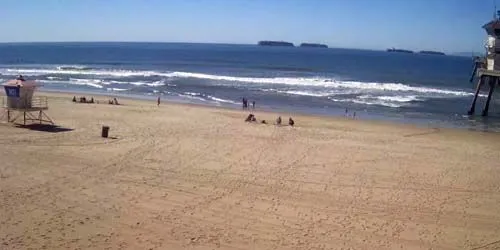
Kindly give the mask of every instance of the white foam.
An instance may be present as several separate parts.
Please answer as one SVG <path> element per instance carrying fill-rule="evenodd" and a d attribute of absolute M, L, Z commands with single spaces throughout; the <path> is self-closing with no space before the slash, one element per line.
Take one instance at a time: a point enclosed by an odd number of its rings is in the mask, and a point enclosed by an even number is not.
<path fill-rule="evenodd" d="M 126 91 L 129 89 L 117 88 L 107 88 L 107 91 L 116 91 L 117 92 Z"/>
<path fill-rule="evenodd" d="M 62 80 L 62 78 L 58 77 L 54 77 L 51 76 L 47 77 L 47 79 L 52 80 Z"/>
<path fill-rule="evenodd" d="M 82 85 L 84 85 L 93 87 L 98 88 L 102 88 L 104 87 L 100 84 L 106 84 L 101 81 L 102 80 L 92 79 L 82 79 L 70 78 L 69 84 Z"/>
<path fill-rule="evenodd" d="M 370 105 L 376 105 L 389 107 L 394 108 L 398 108 L 403 106 L 403 104 L 399 104 L 385 101 L 381 100 L 367 100 L 360 98 L 362 99 L 338 99 L 330 97 L 328 99 L 335 102 L 350 102 L 359 104 Z"/>
<path fill-rule="evenodd" d="M 90 67 L 81 65 L 64 65 L 56 67 L 58 70 L 87 70 L 91 69 Z"/>
<path fill-rule="evenodd" d="M 190 92 L 185 92 L 182 94 L 193 96 L 200 96 L 201 94 L 202 93 Z"/>
<path fill-rule="evenodd" d="M 403 106 L 402 104 L 398 104 L 396 103 L 379 100 L 368 101 L 356 99 L 354 99 L 350 100 L 354 103 L 369 105 L 376 105 L 390 107 L 394 108 L 398 108 Z"/>
<path fill-rule="evenodd" d="M 50 74 L 73 75 L 86 75 L 105 76 L 120 77 L 143 76 L 145 77 L 150 76 L 156 76 L 154 75 L 163 76 L 168 76 L 171 74 L 151 71 L 142 71 L 120 70 L 89 70 L 67 69 L 7 69 L 6 72 L 16 74 L 21 74 L 31 76 L 43 75 Z"/>
<path fill-rule="evenodd" d="M 462 96 L 467 96 L 472 95 L 472 93 L 461 91 L 442 89 L 422 87 L 411 86 L 399 83 L 362 82 L 354 81 L 336 81 L 335 79 L 325 78 L 285 78 L 281 77 L 273 78 L 257 78 L 241 77 L 225 76 L 183 72 L 174 72 L 169 74 L 169 76 L 174 77 L 199 78 L 206 79 L 239 82 L 245 82 L 265 84 L 280 84 L 287 85 L 310 86 L 314 86 L 336 88 L 359 89 L 371 90 L 392 91 L 412 92 L 427 93 L 440 94 Z"/>
<path fill-rule="evenodd" d="M 157 81 L 152 83 L 148 83 L 145 85 L 153 87 L 163 86 L 166 84 L 162 81 Z"/>
<path fill-rule="evenodd" d="M 148 83 L 146 82 L 141 82 L 137 81 L 135 82 L 126 82 L 126 84 L 129 84 L 139 86 L 145 85 Z"/>
<path fill-rule="evenodd" d="M 58 80 L 37 80 L 37 82 L 44 83 L 60 83 L 58 84 L 65 83 L 69 83 L 68 81 Z"/>
<path fill-rule="evenodd" d="M 377 99 L 382 101 L 395 102 L 405 103 L 406 102 L 419 101 L 420 99 L 416 96 L 412 95 L 404 96 L 378 96 L 367 95 L 363 95 L 358 97 L 358 98 L 363 99 Z"/>
<path fill-rule="evenodd" d="M 421 99 L 420 100 L 417 96 L 411 95 L 407 96 L 378 96 L 377 99 L 386 101 L 397 102 L 405 102 L 420 101 Z"/>
<path fill-rule="evenodd" d="M 182 94 L 178 94 L 179 96 L 191 99 L 199 100 L 204 101 L 205 101 L 207 100 L 196 95 L 192 95 L 197 93 L 185 92 Z"/>
<path fill-rule="evenodd" d="M 208 98 L 216 102 L 221 103 L 219 102 L 226 103 L 227 103 L 239 105 L 240 104 L 231 100 L 223 99 L 208 95 L 207 98 Z"/>
<path fill-rule="evenodd" d="M 304 91 L 291 90 L 287 91 L 277 91 L 275 92 L 288 94 L 295 95 L 307 96 L 318 97 L 325 97 L 331 95 L 331 93 L 327 92 L 322 92 Z"/>

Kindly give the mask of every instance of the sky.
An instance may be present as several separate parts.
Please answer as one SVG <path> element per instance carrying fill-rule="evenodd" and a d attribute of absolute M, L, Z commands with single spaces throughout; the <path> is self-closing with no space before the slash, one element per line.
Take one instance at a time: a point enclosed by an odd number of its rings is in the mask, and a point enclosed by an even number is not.
<path fill-rule="evenodd" d="M 481 25 L 491 20 L 494 12 L 494 0 L 0 0 L 0 42 L 96 41 L 134 41 L 167 42 L 220 43 L 255 44 L 260 40 L 281 40 L 295 43 L 308 42 L 323 43 L 332 47 L 374 49 L 384 49 L 392 47 L 416 50 L 437 50 L 447 52 L 483 52 L 483 45 L 486 34 Z"/>

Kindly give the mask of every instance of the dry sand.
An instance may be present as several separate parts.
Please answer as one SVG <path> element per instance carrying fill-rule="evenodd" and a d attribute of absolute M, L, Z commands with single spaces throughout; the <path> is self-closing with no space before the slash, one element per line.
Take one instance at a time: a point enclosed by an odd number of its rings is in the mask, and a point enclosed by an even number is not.
<path fill-rule="evenodd" d="M 118 106 L 103 104 L 73 104 L 69 96 L 49 93 L 51 97 L 49 114 L 61 126 L 73 130 L 59 133 L 37 131 L 0 124 L 0 249 L 482 249 L 500 249 L 500 138 L 499 134 L 443 129 L 437 129 L 354 120 L 300 116 L 295 116 L 296 128 L 244 123 L 247 112 L 171 104 L 156 105 L 155 101 L 122 100 L 126 105 Z M 103 124 L 111 126 L 110 135 L 116 139 L 104 139 L 99 136 Z M 274 121 L 277 115 L 256 111 L 257 118 Z M 282 114 L 285 122 L 289 115 Z"/>

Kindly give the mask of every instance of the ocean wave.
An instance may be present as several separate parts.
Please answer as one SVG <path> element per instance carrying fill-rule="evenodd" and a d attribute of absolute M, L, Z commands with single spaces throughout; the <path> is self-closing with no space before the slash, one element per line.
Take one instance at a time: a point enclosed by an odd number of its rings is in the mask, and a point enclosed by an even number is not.
<path fill-rule="evenodd" d="M 381 100 L 365 101 L 366 100 L 352 99 L 354 100 L 350 100 L 354 103 L 368 105 L 376 105 L 389 107 L 394 108 L 398 108 L 404 106 L 404 105 L 386 101 Z"/>
<path fill-rule="evenodd" d="M 378 96 L 366 95 L 363 95 L 358 97 L 358 98 L 363 99 L 377 99 L 381 101 L 394 102 L 398 102 L 402 103 L 416 101 L 420 101 L 421 99 L 416 96 L 412 95 L 402 96 Z"/>
<path fill-rule="evenodd" d="M 332 94 L 331 92 L 323 92 L 307 91 L 289 90 L 286 91 L 276 90 L 276 92 L 281 93 L 293 95 L 309 96 L 316 97 L 324 97 L 328 96 Z"/>
<path fill-rule="evenodd" d="M 103 85 L 110 84 L 101 80 L 95 79 L 80 79 L 70 78 L 69 81 L 70 84 L 80 85 L 84 85 L 93 87 L 98 88 L 103 88 L 102 84 Z"/>
<path fill-rule="evenodd" d="M 58 77 L 49 76 L 48 78 L 47 76 L 47 79 L 52 80 L 61 80 L 64 78 Z"/>
<path fill-rule="evenodd" d="M 207 101 L 206 99 L 201 97 L 197 95 L 194 95 L 197 93 L 185 92 L 181 94 L 178 94 L 178 96 L 190 99 L 193 99 L 203 101 Z"/>
<path fill-rule="evenodd" d="M 157 81 L 150 83 L 146 83 L 147 86 L 156 87 L 163 86 L 167 85 L 162 81 Z"/>
<path fill-rule="evenodd" d="M 457 90 L 433 88 L 431 87 L 413 86 L 400 83 L 378 82 L 342 81 L 330 78 L 310 77 L 312 78 L 276 77 L 267 78 L 251 77 L 244 77 L 217 75 L 187 72 L 168 72 L 146 71 L 120 70 L 98 70 L 94 69 L 90 70 L 64 69 L 6 69 L 5 71 L 11 74 L 40 75 L 51 74 L 74 75 L 82 75 L 105 76 L 117 78 L 126 77 L 148 77 L 155 76 L 169 78 L 193 78 L 219 81 L 234 82 L 242 82 L 260 84 L 283 85 L 322 87 L 336 89 L 356 89 L 372 91 L 383 91 L 406 92 L 423 93 L 437 95 L 460 96 L 470 96 L 474 93 Z M 130 84 L 140 85 L 161 86 L 165 85 L 165 82 L 156 82 L 152 83 L 148 82 L 138 82 Z"/>
<path fill-rule="evenodd" d="M 129 89 L 117 88 L 107 88 L 107 91 L 114 91 L 119 92 L 126 91 Z"/>
<path fill-rule="evenodd" d="M 16 75 L 21 74 L 29 76 L 49 75 L 90 75 L 99 76 L 122 77 L 126 77 L 141 76 L 145 77 L 152 76 L 163 76 L 167 77 L 171 74 L 152 71 L 143 71 L 121 70 L 99 70 L 91 69 L 93 70 L 70 69 L 21 69 L 23 68 L 15 69 L 10 69 L 10 68 L 3 71 L 12 75 Z"/>
<path fill-rule="evenodd" d="M 191 99 L 194 99 L 203 101 L 208 102 L 212 101 L 218 103 L 226 103 L 239 105 L 239 103 L 231 100 L 219 98 L 214 96 L 208 95 L 202 93 L 192 92 L 183 92 L 182 94 L 178 94 L 179 96 Z"/>
<path fill-rule="evenodd" d="M 238 82 L 244 82 L 264 84 L 298 85 L 299 86 L 313 86 L 335 88 L 372 90 L 389 91 L 412 92 L 435 94 L 439 94 L 461 96 L 468 96 L 474 94 L 468 92 L 444 89 L 433 88 L 412 86 L 399 83 L 362 82 L 356 81 L 339 81 L 329 78 L 289 78 L 285 77 L 267 78 L 261 78 L 241 77 L 214 75 L 198 73 L 178 72 L 173 72 L 167 75 L 174 77 L 198 78 L 214 80 Z"/>
<path fill-rule="evenodd" d="M 219 98 L 213 96 L 207 95 L 207 98 L 216 102 L 221 103 L 221 102 L 224 103 L 228 103 L 232 104 L 239 105 L 239 103 L 234 101 L 225 99 Z"/>
<path fill-rule="evenodd" d="M 87 66 L 73 65 L 65 65 L 56 67 L 58 70 L 91 70 L 92 68 Z"/>
<path fill-rule="evenodd" d="M 375 105 L 389 107 L 394 108 L 398 108 L 404 106 L 402 103 L 396 103 L 387 101 L 379 100 L 370 100 L 351 98 L 353 99 L 341 99 L 330 97 L 328 99 L 335 102 L 342 102 L 346 103 L 349 102 L 358 104 L 369 105 Z"/>

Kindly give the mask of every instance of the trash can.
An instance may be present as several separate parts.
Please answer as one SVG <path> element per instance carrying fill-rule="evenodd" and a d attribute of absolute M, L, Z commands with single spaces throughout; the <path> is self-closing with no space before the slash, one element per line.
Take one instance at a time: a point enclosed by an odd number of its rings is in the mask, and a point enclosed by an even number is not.
<path fill-rule="evenodd" d="M 108 137 L 109 129 L 110 129 L 109 126 L 103 126 L 102 129 L 102 136 L 103 138 L 107 138 Z"/>

